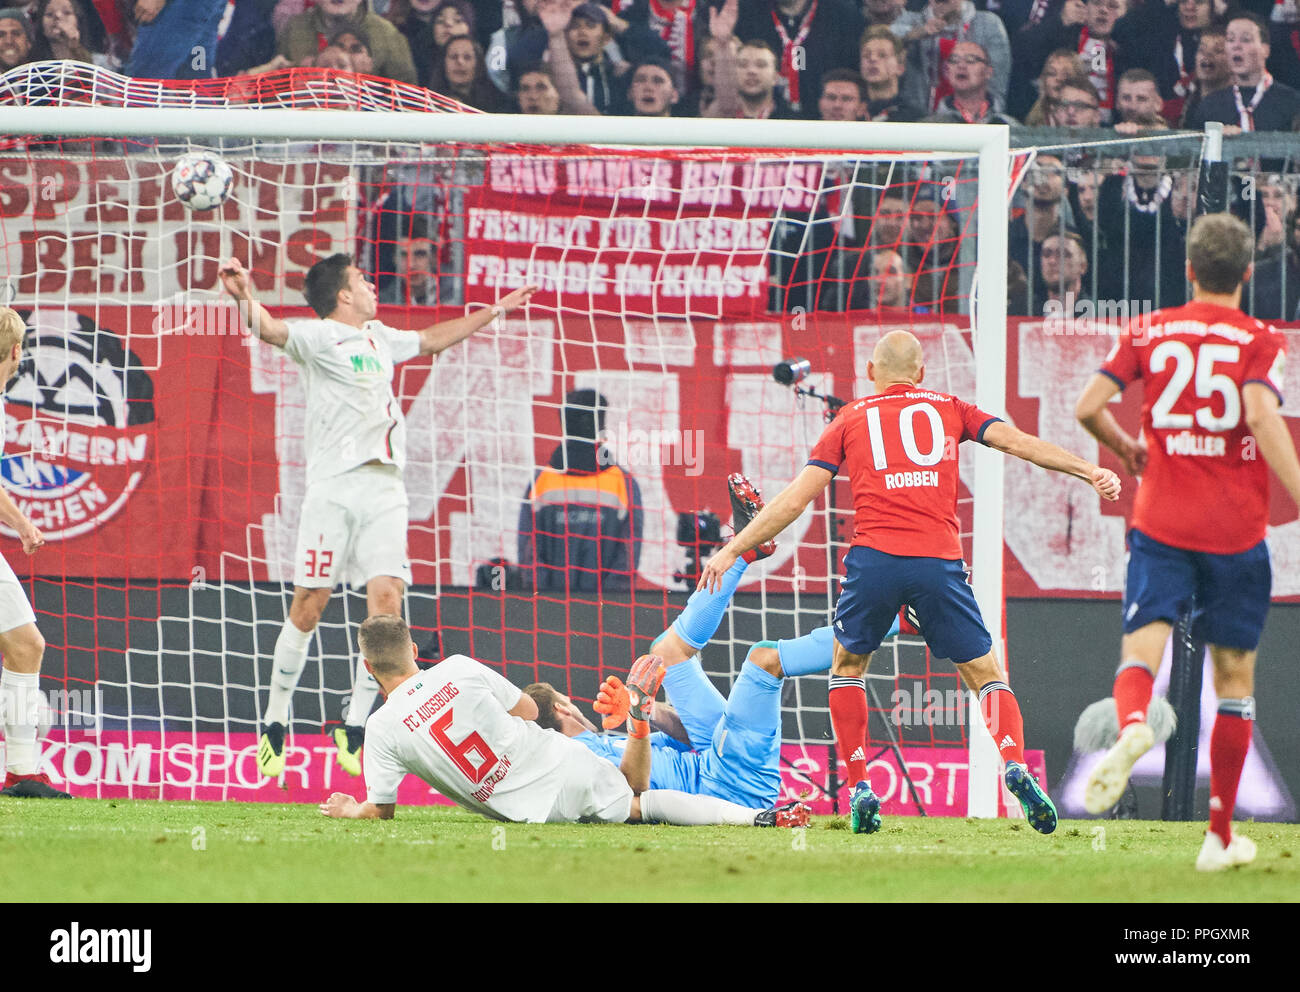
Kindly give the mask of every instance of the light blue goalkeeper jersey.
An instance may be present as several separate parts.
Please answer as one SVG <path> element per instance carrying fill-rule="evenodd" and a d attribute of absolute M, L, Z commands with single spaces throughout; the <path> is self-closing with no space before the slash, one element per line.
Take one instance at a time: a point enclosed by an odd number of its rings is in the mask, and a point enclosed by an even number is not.
<path fill-rule="evenodd" d="M 650 735 L 651 755 L 650 788 L 675 790 L 693 794 L 700 794 L 700 756 L 667 734 L 657 732 Z M 597 755 L 617 765 L 621 763 L 627 740 L 624 734 L 598 734 L 584 731 L 574 738 Z"/>

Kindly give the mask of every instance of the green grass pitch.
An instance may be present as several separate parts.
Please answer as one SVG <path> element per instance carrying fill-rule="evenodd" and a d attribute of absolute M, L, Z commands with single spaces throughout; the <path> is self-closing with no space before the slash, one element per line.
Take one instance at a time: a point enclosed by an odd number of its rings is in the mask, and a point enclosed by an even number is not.
<path fill-rule="evenodd" d="M 844 818 L 817 817 L 806 831 L 618 825 L 501 825 L 449 807 L 400 808 L 394 822 L 328 820 L 309 805 L 85 800 L 44 801 L 0 799 L 0 885 L 7 901 L 546 901 L 623 900 L 820 902 L 825 901 L 1166 901 L 1177 902 L 1296 901 L 1300 891 L 1300 825 L 1244 824 L 1261 851 L 1254 866 L 1206 876 L 1192 869 L 1204 826 L 1198 823 L 1063 821 L 1052 836 L 1038 836 L 1024 822 L 890 817 L 875 836 L 852 836 Z"/>

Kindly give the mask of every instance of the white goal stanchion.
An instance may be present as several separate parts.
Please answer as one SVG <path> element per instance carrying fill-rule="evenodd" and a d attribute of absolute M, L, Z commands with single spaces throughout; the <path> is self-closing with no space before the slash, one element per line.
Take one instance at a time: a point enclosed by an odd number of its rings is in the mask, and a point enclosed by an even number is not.
<path fill-rule="evenodd" d="M 872 162 L 886 178 L 879 179 L 877 193 L 888 188 L 901 164 L 966 160 L 978 170 L 976 182 L 953 188 L 969 216 L 958 238 L 974 238 L 975 252 L 962 255 L 973 274 L 958 290 L 950 286 L 944 291 L 952 301 L 970 291 L 974 306 L 953 306 L 934 320 L 969 337 L 970 369 L 948 383 L 955 386 L 973 377 L 974 403 L 995 414 L 1003 414 L 1005 403 L 1007 241 L 1009 156 L 1007 128 L 1000 126 L 709 120 L 586 118 L 374 111 L 260 109 L 244 107 L 16 107 L 0 107 L 0 126 L 6 134 L 68 139 L 77 138 L 138 142 L 156 167 L 166 156 L 148 150 L 151 143 L 226 148 L 236 142 L 242 155 L 281 161 L 336 158 L 349 194 L 362 167 L 394 168 L 425 161 L 428 148 L 470 148 L 473 153 L 450 157 L 450 162 L 431 183 L 443 183 L 442 202 L 459 204 L 466 195 L 463 175 L 445 178 L 454 168 L 491 169 L 493 153 L 514 162 L 567 154 L 575 162 L 637 153 L 688 156 L 698 154 L 699 167 L 673 189 L 674 202 L 701 195 L 691 182 L 706 186 L 712 175 L 706 163 L 731 154 L 740 167 L 769 160 L 785 164 L 806 160 L 816 163 L 817 178 L 808 181 L 825 186 L 830 167 L 861 160 Z M 659 364 L 660 371 L 630 366 L 618 372 L 597 370 L 572 374 L 569 381 L 573 387 L 596 386 L 608 394 L 623 388 L 628 396 L 612 398 L 614 407 L 627 409 L 631 399 L 644 404 L 651 388 L 671 389 L 669 371 L 688 368 L 699 347 L 693 322 L 724 318 L 724 289 L 690 270 L 668 275 L 662 263 L 647 263 L 644 273 L 634 268 L 634 255 L 626 255 L 627 265 L 610 284 L 625 287 L 639 280 L 682 279 L 685 285 L 683 311 L 667 316 L 635 307 L 612 313 L 588 280 L 559 293 L 555 308 L 538 307 L 517 315 L 500 331 L 509 348 L 475 352 L 468 359 L 449 359 L 429 375 L 430 388 L 413 386 L 403 394 L 412 404 L 410 417 L 418 410 L 442 418 L 464 417 L 465 459 L 471 459 L 480 479 L 493 472 L 498 495 L 468 498 L 451 525 L 429 525 L 429 539 L 454 567 L 444 574 L 439 560 L 424 563 L 438 574 L 437 587 L 471 583 L 474 563 L 482 560 L 475 543 L 486 529 L 513 536 L 517 501 L 542 460 L 534 455 L 533 435 L 546 433 L 533 426 L 530 395 L 543 369 L 550 375 L 549 360 L 539 349 L 557 336 L 574 335 L 573 325 L 607 319 L 622 323 L 622 342 L 636 355 L 654 357 L 641 364 Z M 230 630 L 251 629 L 253 647 L 213 651 L 214 674 L 201 678 L 191 672 L 189 728 L 195 734 L 208 727 L 232 740 L 229 694 L 210 717 L 200 717 L 204 697 L 226 692 L 225 680 L 249 680 L 251 696 L 241 704 L 240 733 L 251 732 L 249 713 L 256 710 L 258 688 L 266 684 L 258 666 L 270 657 L 268 634 L 261 630 L 279 619 L 265 615 L 267 604 L 280 598 L 251 581 L 240 580 L 248 614 L 229 618 L 225 606 L 205 606 L 203 589 L 190 595 L 192 608 L 208 610 L 220 619 L 217 643 L 224 646 Z M 973 588 L 1001 656 L 1004 643 L 1003 548 L 1003 472 L 1001 456 L 980 450 L 973 455 L 973 477 L 966 480 L 973 499 L 973 523 L 969 530 Z M 965 719 L 970 757 L 968 816 L 999 815 L 998 755 L 982 724 L 977 703 L 972 697 Z M 301 430 L 301 409 L 286 401 L 279 382 L 290 372 L 278 356 L 249 355 L 253 393 L 275 393 L 277 430 Z M 728 378 L 738 403 L 758 402 L 751 416 L 734 412 L 731 448 L 741 448 L 737 440 L 752 428 L 758 445 L 772 445 L 771 424 L 761 429 L 750 425 L 774 414 L 757 398 L 773 387 L 755 383 L 753 373 Z M 281 521 L 266 531 L 261 519 L 249 529 L 247 546 L 223 548 L 222 561 L 235 560 L 252 574 L 263 568 L 273 576 L 276 570 L 260 559 L 273 557 L 269 549 L 278 540 L 283 547 L 285 534 L 270 532 L 285 526 L 278 508 L 263 519 Z M 756 367 L 781 350 L 781 314 L 768 314 L 775 327 L 775 348 L 758 323 L 736 324 L 754 335 L 742 346 L 715 331 L 713 348 L 719 353 L 731 348 L 747 352 L 746 364 Z M 677 217 L 650 215 L 651 191 L 638 200 L 633 190 L 610 198 L 609 221 L 612 228 L 620 219 L 649 220 L 663 231 L 676 224 L 688 229 L 679 206 Z M 10 250 L 9 276 L 14 302 L 38 309 L 62 303 L 57 292 L 46 295 L 32 274 L 14 270 L 24 255 Z M 794 582 L 794 611 L 827 612 L 834 601 L 833 582 L 811 599 Z M 179 685 L 179 679 L 167 669 L 161 647 L 156 670 L 159 683 L 156 723 L 163 734 L 171 732 L 161 684 Z M 468 285 L 473 264 L 482 264 L 484 283 L 494 276 L 504 282 L 505 260 L 498 271 L 462 246 L 458 274 Z M 446 606 L 430 599 L 424 606 L 443 611 L 443 624 L 463 624 L 471 641 L 486 626 L 470 600 L 465 619 L 447 620 Z M 449 442 L 437 436 L 425 444 L 430 451 L 429 485 L 445 485 L 437 458 L 447 456 Z M 286 468 L 285 451 L 297 452 L 301 449 L 280 447 L 280 506 L 291 499 L 301 479 Z M 332 179 L 321 174 L 303 179 L 303 191 L 294 206 L 326 196 Z M 826 368 L 842 392 L 860 385 L 864 369 Z M 554 246 L 556 273 L 585 256 L 567 241 Z M 133 306 L 158 304 L 140 291 L 112 289 L 112 303 Z M 250 188 L 245 217 L 270 210 L 275 196 Z M 163 240 L 196 225 L 187 218 L 167 228 L 161 216 L 150 236 Z M 452 212 L 462 239 L 481 216 L 460 205 Z M 784 415 L 786 447 L 793 432 L 813 430 L 806 417 Z M 577 607 L 561 604 L 575 630 L 590 621 L 601 635 L 599 610 L 589 619 L 580 619 Z M 657 496 L 650 496 L 645 507 L 664 516 L 683 507 Z M 768 463 L 771 477 L 764 480 L 768 488 L 797 463 L 788 459 Z M 34 161 L 68 153 L 35 143 L 24 152 Z M 770 223 L 766 217 L 761 221 L 770 228 L 767 256 L 780 255 L 774 246 L 783 219 Z M 598 354 L 612 339 L 600 328 L 591 332 L 591 351 Z M 269 271 L 278 278 L 290 269 L 283 256 L 270 253 Z M 525 443 L 506 434 L 510 423 L 527 424 L 531 429 Z M 797 633 L 757 618 L 765 633 L 782 638 Z M 287 303 L 295 295 L 280 288 L 262 298 L 273 305 Z M 541 265 L 540 242 L 532 245 L 522 270 Z M 669 560 L 647 537 L 643 554 L 656 562 Z M 677 413 L 667 399 L 659 399 L 665 430 Z M 332 719 L 325 704 L 326 689 L 322 678 L 319 689 L 321 723 Z M 250 239 L 240 243 L 248 264 L 261 248 Z M 499 429 L 493 439 L 478 438 L 474 430 L 483 423 Z M 301 267 L 314 242 L 307 236 L 293 265 Z M 116 154 L 88 146 L 84 157 L 103 160 Z M 440 403 L 439 390 L 454 393 L 461 408 Z M 736 224 L 758 222 L 757 212 L 738 211 Z M 690 398 L 696 405 L 724 404 L 723 396 Z M 256 184 L 260 166 L 249 166 L 241 181 Z M 626 437 L 610 441 L 625 456 L 631 443 Z M 503 612 L 499 621 L 502 630 L 513 629 L 514 618 Z M 200 640 L 197 620 L 190 619 L 188 638 Z M 136 172 L 121 175 L 124 190 L 138 179 Z M 803 242 L 790 256 L 800 260 L 808 253 Z M 349 620 L 355 630 L 356 615 L 345 616 L 341 632 L 346 635 Z M 652 169 L 645 183 L 652 190 L 659 174 Z M 644 632 L 618 632 L 617 636 L 630 641 Z M 230 232 L 223 231 L 212 243 L 226 245 Z M 625 663 L 620 660 L 599 660 L 597 668 Z M 484 403 L 482 389 L 502 391 Z M 523 198 L 531 177 L 512 194 Z M 766 158 L 742 149 L 773 150 Z M 765 578 L 754 587 L 763 590 L 766 604 L 768 584 Z M 642 563 L 641 577 L 659 566 Z M 381 238 L 374 237 L 369 247 L 378 252 Z M 713 493 L 713 505 L 723 505 L 725 498 Z M 669 587 L 667 563 L 660 582 Z M 104 198 L 110 197 L 109 187 L 100 181 Z M 670 533 L 660 520 L 657 535 Z M 595 245 L 593 258 L 609 246 Z M 361 222 L 351 212 L 345 223 Z M 217 305 L 210 293 L 203 305 Z M 130 715 L 139 717 L 138 707 L 131 704 Z M 702 286 L 706 290 L 696 298 L 691 295 Z M 239 793 L 224 788 L 222 797 Z M 672 424 L 685 435 L 684 424 Z M 131 283 L 127 277 L 111 285 Z M 159 641 L 166 636 L 160 623 Z M 536 195 L 545 196 L 544 183 Z M 408 490 L 414 487 L 408 472 Z M 133 325 L 130 335 L 141 334 Z M 797 714 L 795 726 L 803 730 Z M 679 406 L 689 401 L 678 397 Z"/>

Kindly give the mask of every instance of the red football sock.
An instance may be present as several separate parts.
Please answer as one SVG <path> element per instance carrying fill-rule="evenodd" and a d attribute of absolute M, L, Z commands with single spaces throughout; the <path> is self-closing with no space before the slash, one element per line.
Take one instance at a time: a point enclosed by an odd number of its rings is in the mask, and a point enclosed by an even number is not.
<path fill-rule="evenodd" d="M 981 712 L 992 737 L 1004 762 L 1024 763 L 1023 720 L 1015 695 L 1004 682 L 994 681 L 986 684 L 980 691 Z"/>
<path fill-rule="evenodd" d="M 1113 694 L 1116 704 L 1120 732 L 1133 723 L 1145 723 L 1152 694 L 1154 675 L 1143 663 L 1126 664 L 1119 670 L 1114 681 Z"/>
<path fill-rule="evenodd" d="M 1210 805 L 1209 826 L 1226 847 L 1231 839 L 1231 824 L 1241 772 L 1251 741 L 1253 725 L 1253 701 L 1247 714 L 1242 712 L 1244 700 L 1223 700 L 1213 726 L 1210 742 Z M 1228 710 L 1223 704 L 1239 704 Z"/>
<path fill-rule="evenodd" d="M 847 767 L 847 781 L 851 786 L 866 779 L 866 759 L 865 752 L 868 715 L 864 679 L 832 676 L 828 695 L 830 712 L 838 750 Z"/>

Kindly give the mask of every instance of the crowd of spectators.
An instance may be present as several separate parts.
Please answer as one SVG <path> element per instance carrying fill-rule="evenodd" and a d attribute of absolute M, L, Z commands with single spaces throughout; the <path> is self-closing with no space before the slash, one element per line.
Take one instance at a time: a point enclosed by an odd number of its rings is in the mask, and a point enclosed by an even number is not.
<path fill-rule="evenodd" d="M 482 112 L 1025 124 L 1068 132 L 1106 128 L 1117 138 L 1220 121 L 1228 134 L 1300 130 L 1300 2 L 1285 0 L 606 0 L 47 0 L 0 9 L 0 72 L 47 58 L 90 62 L 141 78 L 197 78 L 257 74 L 298 65 L 365 74 L 429 88 Z M 1081 155 L 1067 150 L 1037 157 L 1015 204 L 1010 239 L 1011 311 L 1036 315 L 1076 284 L 1083 295 L 1176 303 L 1184 297 L 1182 236 L 1195 206 L 1194 169 L 1178 168 L 1162 154 Z M 941 187 L 948 176 L 922 168 L 902 180 L 827 171 L 828 203 L 786 224 L 772 275 L 786 290 L 782 307 L 906 306 L 916 311 L 945 310 L 964 296 L 971 260 L 960 252 L 961 209 Z M 1292 318 L 1299 293 L 1295 175 L 1284 165 L 1257 159 L 1255 173 L 1232 188 L 1232 205 L 1256 226 L 1260 255 L 1250 300 L 1258 316 Z M 403 231 L 401 288 L 417 254 L 410 244 L 430 239 Z M 439 296 L 436 278 L 408 288 L 423 300 Z M 1097 263 L 1124 252 L 1126 265 Z"/>
<path fill-rule="evenodd" d="M 1115 126 L 1122 134 L 1219 120 L 1233 130 L 1295 130 L 1300 105 L 1300 8 L 1294 0 L 1243 0 L 1230 10 L 1223 0 L 861 0 L 563 0 L 37 0 L 0 9 L 0 70 L 50 58 L 91 62 L 144 78 L 199 78 L 259 73 L 291 66 L 314 66 L 362 73 L 428 87 L 483 111 L 498 112 L 975 122 L 988 120 L 1064 127 Z"/>

